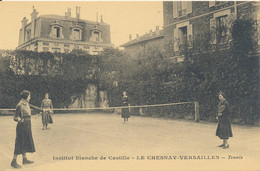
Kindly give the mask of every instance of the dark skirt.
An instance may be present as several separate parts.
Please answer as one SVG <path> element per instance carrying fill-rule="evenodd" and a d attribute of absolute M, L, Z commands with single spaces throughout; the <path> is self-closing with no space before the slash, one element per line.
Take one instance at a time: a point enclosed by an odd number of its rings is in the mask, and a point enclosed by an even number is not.
<path fill-rule="evenodd" d="M 130 118 L 130 115 L 129 108 L 122 108 L 122 118 Z"/>
<path fill-rule="evenodd" d="M 14 154 L 21 154 L 29 152 L 31 153 L 35 152 L 35 148 L 33 139 L 32 135 L 31 126 L 31 122 L 29 119 L 28 121 L 20 122 L 17 124 L 16 131 L 15 147 Z"/>
<path fill-rule="evenodd" d="M 229 137 L 233 137 L 231 126 L 231 123 L 229 118 L 224 118 L 220 117 L 219 120 L 216 132 L 216 136 L 217 136 L 221 139 L 229 139 Z"/>
<path fill-rule="evenodd" d="M 52 125 L 53 122 L 52 117 L 49 111 L 45 111 L 47 112 L 43 112 L 42 115 L 42 124 L 45 124 L 43 125 L 51 123 Z"/>

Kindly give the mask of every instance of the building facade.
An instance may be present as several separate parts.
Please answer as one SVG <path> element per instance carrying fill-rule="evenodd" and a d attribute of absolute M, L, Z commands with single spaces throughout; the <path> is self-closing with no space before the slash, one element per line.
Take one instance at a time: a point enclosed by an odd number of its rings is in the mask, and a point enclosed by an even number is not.
<path fill-rule="evenodd" d="M 80 18 L 80 7 L 76 7 L 76 16 L 74 19 L 71 15 L 71 10 L 72 9 L 68 8 L 68 12 L 65 13 L 65 16 L 51 15 L 42 15 L 38 17 L 38 13 L 35 8 L 31 14 L 31 22 L 29 23 L 25 16 L 22 21 L 22 27 L 19 32 L 19 41 L 17 49 L 20 50 L 26 50 L 42 52 L 42 51 L 51 52 L 55 52 L 68 53 L 75 49 L 81 49 L 91 54 L 96 54 L 102 51 L 104 48 L 113 46 L 110 39 L 110 25 L 103 22 L 102 17 L 100 22 L 96 21 L 97 22 L 92 21 L 84 20 Z"/>
<path fill-rule="evenodd" d="M 131 56 L 136 57 L 142 52 L 148 51 L 148 50 L 152 48 L 156 48 L 163 49 L 163 41 L 164 37 L 163 30 L 159 30 L 159 26 L 156 26 L 156 30 L 154 31 L 150 30 L 150 32 L 144 35 L 140 36 L 137 33 L 135 39 L 132 39 L 132 35 L 130 33 L 129 37 L 129 41 L 121 46 L 122 47 L 126 48 L 125 49 Z"/>
<path fill-rule="evenodd" d="M 231 28 L 231 24 L 235 19 L 244 17 L 251 18 L 256 21 L 259 20 L 259 14 L 258 10 L 259 3 L 251 1 L 167 1 L 163 2 L 164 26 L 164 44 L 165 52 L 167 57 L 178 58 L 182 58 L 181 51 L 186 48 L 195 50 L 201 48 L 201 42 L 202 38 L 207 39 L 208 46 L 208 50 L 213 50 L 217 48 L 228 48 L 228 44 L 230 40 L 230 30 L 225 28 Z"/>

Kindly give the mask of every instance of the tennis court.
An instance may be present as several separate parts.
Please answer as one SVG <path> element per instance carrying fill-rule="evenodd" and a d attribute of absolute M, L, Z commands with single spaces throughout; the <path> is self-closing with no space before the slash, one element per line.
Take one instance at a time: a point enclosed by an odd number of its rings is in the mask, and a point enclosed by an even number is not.
<path fill-rule="evenodd" d="M 36 152 L 31 154 L 27 154 L 28 158 L 36 162 L 31 165 L 25 165 L 21 170 L 95 170 L 260 170 L 260 127 L 243 127 L 234 125 L 232 126 L 234 137 L 229 140 L 230 148 L 225 150 L 216 146 L 222 143 L 215 135 L 216 124 L 212 123 L 197 123 L 192 121 L 176 120 L 136 116 L 131 116 L 128 124 L 123 124 L 120 114 L 116 113 L 103 113 L 87 113 L 53 114 L 54 124 L 49 126 L 49 130 L 42 130 L 41 119 L 40 117 L 36 119 L 32 115 L 32 129 Z M 14 122 L 12 116 L 0 116 L 0 128 L 1 132 L 0 137 L 0 170 L 15 170 L 10 165 L 14 149 L 16 122 Z M 18 156 L 18 163 L 21 164 L 22 156 Z M 229 159 L 229 156 L 236 157 L 236 159 Z M 106 158 L 101 159 L 102 156 Z"/>

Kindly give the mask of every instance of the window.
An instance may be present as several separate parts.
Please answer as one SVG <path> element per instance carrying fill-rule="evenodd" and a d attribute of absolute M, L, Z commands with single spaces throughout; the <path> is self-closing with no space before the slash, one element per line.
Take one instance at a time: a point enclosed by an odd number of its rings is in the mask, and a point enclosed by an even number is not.
<path fill-rule="evenodd" d="M 102 42 L 101 30 L 96 26 L 91 30 L 91 34 L 90 41 L 95 42 Z"/>
<path fill-rule="evenodd" d="M 185 16 L 191 13 L 192 13 L 192 1 L 173 1 L 173 18 L 175 18 Z"/>
<path fill-rule="evenodd" d="M 60 38 L 60 27 L 54 27 L 54 36 L 58 38 Z"/>
<path fill-rule="evenodd" d="M 100 32 L 94 31 L 92 36 L 94 41 L 97 41 L 98 43 L 99 39 L 99 33 Z"/>
<path fill-rule="evenodd" d="M 227 10 L 221 11 L 220 11 L 213 14 L 213 18 L 210 18 L 210 31 L 211 39 L 210 43 L 213 44 L 224 44 L 228 43 L 228 42 L 231 37 L 230 31 L 230 28 L 232 28 L 232 24 L 235 19 L 235 16 L 233 12 L 232 14 L 230 9 Z"/>
<path fill-rule="evenodd" d="M 187 26 L 185 26 L 180 28 L 179 27 L 179 32 L 180 44 L 184 44 L 187 43 Z"/>
<path fill-rule="evenodd" d="M 51 31 L 49 35 L 50 37 L 57 38 L 64 38 L 63 33 L 63 26 L 57 22 L 57 19 L 55 22 L 51 24 Z"/>
<path fill-rule="evenodd" d="M 70 39 L 73 40 L 82 40 L 82 29 L 84 29 L 79 26 L 77 25 L 73 27 L 71 31 Z"/>
<path fill-rule="evenodd" d="M 80 40 L 80 30 L 78 29 L 74 29 L 74 40 Z"/>
<path fill-rule="evenodd" d="M 192 24 L 191 24 L 188 22 L 182 22 L 184 23 L 177 24 L 175 29 L 173 30 L 174 32 L 174 51 L 178 51 L 183 49 L 186 48 L 192 48 L 193 44 L 192 36 L 193 34 Z"/>
<path fill-rule="evenodd" d="M 216 35 L 218 39 L 218 43 L 226 43 L 227 33 L 228 28 L 227 27 L 227 15 L 219 17 L 216 18 L 216 34 L 218 35 Z"/>
<path fill-rule="evenodd" d="M 182 16 L 186 15 L 186 9 L 187 11 L 186 2 L 184 1 L 179 1 L 178 0 L 177 5 L 178 16 Z"/>

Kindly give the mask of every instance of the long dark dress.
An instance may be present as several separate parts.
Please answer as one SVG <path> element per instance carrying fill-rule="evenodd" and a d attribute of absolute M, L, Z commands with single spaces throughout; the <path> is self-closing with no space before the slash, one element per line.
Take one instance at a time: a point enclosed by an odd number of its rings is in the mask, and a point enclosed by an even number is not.
<path fill-rule="evenodd" d="M 216 132 L 216 136 L 217 136 L 221 139 L 228 139 L 229 137 L 233 137 L 231 126 L 230 115 L 230 111 L 228 103 L 225 99 L 224 101 L 220 101 L 218 105 L 218 124 Z"/>
<path fill-rule="evenodd" d="M 122 118 L 130 118 L 130 115 L 129 108 L 122 108 Z M 124 96 L 122 99 L 123 103 L 123 106 L 128 106 L 129 102 L 128 104 L 128 96 Z"/>
<path fill-rule="evenodd" d="M 22 100 L 17 104 L 14 119 L 16 121 L 18 121 L 18 117 L 21 118 L 25 119 L 24 120 L 23 122 L 18 122 L 17 125 L 16 130 L 16 134 L 15 145 L 14 154 L 23 154 L 29 152 L 35 152 L 35 148 L 33 139 L 32 135 L 31 124 L 31 113 L 30 104 L 24 100 Z"/>
<path fill-rule="evenodd" d="M 52 125 L 53 121 L 51 114 L 51 110 L 53 109 L 53 107 L 51 99 L 43 99 L 41 106 L 42 110 L 43 108 L 42 119 L 42 123 L 43 125 L 51 123 Z"/>

